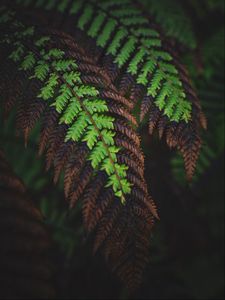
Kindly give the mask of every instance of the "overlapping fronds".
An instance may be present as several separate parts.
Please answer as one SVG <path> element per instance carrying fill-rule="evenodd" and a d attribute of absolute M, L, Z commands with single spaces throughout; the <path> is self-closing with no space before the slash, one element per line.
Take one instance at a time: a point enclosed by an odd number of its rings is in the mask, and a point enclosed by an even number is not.
<path fill-rule="evenodd" d="M 133 104 L 118 93 L 107 73 L 97 66 L 69 36 L 55 31 L 43 31 L 34 27 L 30 27 L 15 19 L 14 13 L 2 8 L 0 20 L 1 24 L 1 51 L 2 55 L 1 68 L 1 95 L 4 107 L 11 108 L 14 104 L 18 104 L 18 128 L 23 131 L 26 141 L 31 130 L 39 119 L 43 117 L 43 127 L 40 140 L 40 153 L 47 149 L 46 153 L 47 167 L 54 166 L 56 182 L 61 171 L 65 170 L 65 195 L 72 209 L 79 199 L 83 199 L 83 212 L 85 227 L 89 233 L 95 230 L 95 251 L 101 248 L 107 258 L 121 278 L 132 289 L 139 283 L 148 255 L 150 233 L 153 223 L 153 216 L 158 216 L 155 207 L 148 193 L 144 177 L 144 159 L 141 151 L 139 138 L 134 129 L 136 125 L 136 119 L 130 114 Z M 10 91 L 14 90 L 15 81 L 17 93 L 12 100 Z M 12 80 L 12 71 L 17 81 Z"/>
<path fill-rule="evenodd" d="M 51 245 L 51 241 L 44 225 L 41 213 L 35 207 L 26 194 L 25 188 L 23 184 L 13 173 L 7 162 L 5 160 L 2 152 L 0 152 L 0 241 L 0 298 L 4 299 L 39 298 L 44 299 L 55 298 L 55 292 L 53 286 L 53 268 L 49 258 L 49 250 Z"/>
<path fill-rule="evenodd" d="M 140 116 L 141 122 L 148 116 L 149 120 L 149 129 L 150 135 L 157 128 L 161 136 L 164 136 L 169 146 L 178 148 L 184 157 L 188 178 L 192 178 L 199 152 L 201 147 L 200 128 L 205 126 L 205 119 L 198 99 L 193 89 L 186 69 L 179 61 L 175 50 L 173 50 L 152 19 L 145 16 L 144 12 L 136 2 L 131 0 L 117 1 L 106 0 L 98 1 L 93 0 L 65 1 L 28 1 L 18 0 L 17 3 L 33 10 L 39 11 L 56 12 L 58 21 L 52 24 L 52 13 L 50 13 L 48 25 L 62 28 L 83 41 L 85 47 L 93 49 L 97 47 L 97 51 L 93 51 L 95 57 L 110 73 L 111 78 L 122 94 L 128 96 L 135 104 L 141 102 L 141 112 Z"/>

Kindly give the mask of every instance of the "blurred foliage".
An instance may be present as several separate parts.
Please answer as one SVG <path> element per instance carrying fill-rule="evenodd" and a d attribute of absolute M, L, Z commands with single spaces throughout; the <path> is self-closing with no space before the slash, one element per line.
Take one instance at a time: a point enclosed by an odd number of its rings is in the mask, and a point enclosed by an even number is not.
<path fill-rule="evenodd" d="M 176 0 L 163 0 L 159 1 L 153 0 L 140 0 L 146 9 L 147 8 L 149 12 L 153 15 L 158 23 L 163 29 L 168 36 L 177 39 L 181 43 L 190 49 L 196 48 L 197 44 L 195 33 L 193 29 L 193 25 L 185 8 L 182 4 L 182 1 Z"/>
<path fill-rule="evenodd" d="M 224 62 L 225 64 L 224 55 L 224 27 L 223 25 L 218 29 L 216 28 L 214 33 L 207 38 L 200 49 L 200 54 L 192 53 L 187 55 L 184 60 L 188 66 L 202 104 L 203 110 L 206 115 L 208 123 L 208 130 L 203 133 L 203 140 L 204 142 L 196 169 L 196 173 L 193 181 L 196 182 L 212 164 L 224 151 L 224 137 L 225 133 L 224 129 Z M 182 159 L 178 153 L 172 160 L 171 164 L 174 176 L 180 184 L 186 184 L 185 174 L 183 170 L 184 166 Z M 199 59 L 202 65 L 197 66 L 195 62 Z M 199 69 L 199 73 L 195 71 Z"/>

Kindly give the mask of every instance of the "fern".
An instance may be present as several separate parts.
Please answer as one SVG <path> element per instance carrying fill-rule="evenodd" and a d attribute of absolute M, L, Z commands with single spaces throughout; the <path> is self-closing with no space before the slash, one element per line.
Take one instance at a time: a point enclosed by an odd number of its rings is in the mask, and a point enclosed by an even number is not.
<path fill-rule="evenodd" d="M 125 195 L 131 193 L 131 184 L 126 180 L 127 175 L 126 172 L 128 167 L 122 164 L 118 164 L 116 155 L 121 149 L 115 145 L 114 138 L 115 134 L 113 122 L 116 120 L 113 117 L 106 115 L 109 110 L 105 100 L 99 98 L 99 91 L 94 87 L 82 84 L 81 75 L 78 71 L 75 75 L 74 73 L 77 69 L 77 64 L 72 60 L 64 59 L 65 53 L 61 50 L 54 48 L 48 51 L 43 48 L 43 38 L 34 41 L 38 48 L 37 51 L 42 53 L 42 57 L 38 58 L 33 53 L 26 49 L 21 38 L 25 37 L 27 38 L 32 37 L 34 33 L 33 28 L 24 28 L 21 23 L 19 29 L 12 35 L 11 40 L 7 37 L 7 41 L 3 39 L 3 43 L 7 42 L 16 46 L 8 58 L 19 64 L 20 71 L 31 71 L 30 79 L 37 79 L 44 83 L 40 93 L 37 97 L 48 102 L 49 106 L 55 107 L 56 111 L 61 115 L 60 120 L 60 124 L 65 124 L 69 126 L 66 136 L 65 141 L 86 142 L 90 151 L 89 158 L 93 169 L 106 171 L 109 177 L 107 187 L 112 186 L 116 196 L 120 198 L 123 204 L 125 201 Z M 45 37 L 44 44 L 49 40 Z"/>
<path fill-rule="evenodd" d="M 201 75 L 193 73 L 193 78 L 195 78 L 197 88 L 202 99 L 202 105 L 206 114 L 211 131 L 204 134 L 204 142 L 196 168 L 196 173 L 194 177 L 194 183 L 196 183 L 205 173 L 211 166 L 215 160 L 219 158 L 224 153 L 224 137 L 224 125 L 224 52 L 224 28 L 220 28 L 222 29 L 217 31 L 206 39 L 201 51 L 204 71 Z M 183 170 L 183 164 L 180 156 L 176 155 L 172 160 L 171 164 L 174 177 L 182 186 L 185 182 L 185 176 Z"/>
<path fill-rule="evenodd" d="M 86 1 L 80 0 L 65 6 L 59 13 L 68 14 L 69 22 L 73 21 L 74 30 L 65 24 L 66 30 L 82 41 L 84 47 L 97 45 L 98 49 L 94 54 L 99 63 L 103 64 L 103 67 L 110 71 L 114 83 L 124 95 L 128 96 L 135 104 L 142 98 L 140 118 L 142 122 L 149 113 L 149 131 L 151 135 L 156 128 L 160 131 L 160 135 L 164 135 L 169 146 L 176 147 L 183 153 L 188 178 L 192 178 L 194 169 L 201 145 L 199 129 L 206 124 L 197 96 L 190 83 L 189 77 L 185 69 L 178 60 L 177 55 L 157 28 L 156 24 L 145 17 L 143 12 L 133 0 L 119 1 L 98 1 L 92 0 Z M 20 0 L 19 4 L 34 8 L 41 8 L 47 11 L 52 10 L 58 11 L 64 1 L 57 2 L 53 0 L 46 2 L 38 1 L 34 3 Z M 84 33 L 89 36 L 89 40 L 84 37 Z M 191 139 L 187 141 L 187 136 L 191 136 Z M 175 131 L 180 135 L 174 135 Z"/>
<path fill-rule="evenodd" d="M 83 30 L 85 29 L 91 37 L 96 38 L 96 42 L 98 46 L 105 47 L 111 39 L 113 47 L 110 46 L 104 51 L 108 54 L 115 54 L 114 62 L 121 68 L 126 66 L 127 72 L 135 76 L 137 84 L 141 84 L 147 87 L 147 95 L 156 98 L 156 105 L 161 110 L 165 109 L 166 103 L 160 106 L 157 101 L 157 96 L 166 99 L 167 95 L 174 99 L 174 104 L 170 111 L 166 114 L 171 120 L 178 121 L 184 119 L 187 123 L 190 118 L 190 113 L 191 109 L 190 105 L 185 106 L 186 100 L 181 87 L 183 85 L 177 75 L 178 71 L 174 67 L 172 74 L 168 72 L 161 60 L 165 61 L 170 66 L 173 57 L 168 53 L 159 49 L 162 45 L 159 33 L 155 30 L 150 30 L 148 34 L 145 29 L 149 21 L 141 15 L 138 10 L 134 8 L 127 11 L 127 6 L 132 6 L 131 2 L 127 1 L 122 5 L 118 2 L 108 2 L 101 2 L 96 6 L 103 11 L 110 10 L 108 17 L 105 13 L 105 20 L 107 23 L 107 17 L 109 18 L 108 22 L 102 32 L 97 32 L 94 34 L 91 30 L 93 24 L 89 30 L 84 25 L 88 26 L 88 18 L 86 19 L 86 23 L 82 26 L 78 23 L 78 28 Z M 138 65 L 144 61 L 147 63 L 150 59 L 153 66 L 143 76 L 143 71 L 145 68 L 145 64 L 137 70 L 132 65 Z M 170 87 L 170 94 L 160 94 L 161 84 L 164 79 Z M 184 103 L 183 110 L 180 116 L 174 115 L 179 101 Z M 95 23 L 94 10 L 93 0 L 90 4 L 90 9 L 92 12 L 92 19 Z M 160 74 L 160 80 L 154 73 L 155 67 L 158 67 Z M 85 10 L 80 18 L 85 19 L 86 13 Z M 116 30 L 115 41 L 112 37 L 112 33 Z M 118 39 L 117 35 L 121 35 L 123 31 L 123 39 Z M 150 75 L 153 75 L 153 80 L 149 82 Z M 132 56 L 135 51 L 136 55 L 133 59 Z M 174 82 L 173 77 L 175 77 L 176 82 Z M 143 35 L 142 28 L 144 31 L 144 37 Z M 138 30 L 134 28 L 138 26 Z M 145 55 L 141 53 L 145 51 Z M 125 42 L 124 38 L 128 39 Z M 118 18 L 118 11 L 120 11 Z"/>
<path fill-rule="evenodd" d="M 0 297 L 9 299 L 29 298 L 37 297 L 44 298 L 53 299 L 56 294 L 53 285 L 53 268 L 49 258 L 48 252 L 51 246 L 49 235 L 43 223 L 43 219 L 41 214 L 34 206 L 28 198 L 25 187 L 19 178 L 15 176 L 5 159 L 3 154 L 0 150 L 0 212 L 1 216 L 0 225 L 1 223 L 0 236 L 1 241 L 0 248 Z"/>
<path fill-rule="evenodd" d="M 117 272 L 121 278 L 130 287 L 134 287 L 140 280 L 147 257 L 149 243 L 148 239 L 153 223 L 153 216 L 158 216 L 155 207 L 148 193 L 144 177 L 144 159 L 141 151 L 139 138 L 135 132 L 136 120 L 129 112 L 133 106 L 126 98 L 120 95 L 105 72 L 95 64 L 93 60 L 86 56 L 83 50 L 67 35 L 53 31 L 43 36 L 42 31 L 33 27 L 26 26 L 19 21 L 12 21 L 13 16 L 6 17 L 7 11 L 3 10 L 0 17 L 2 41 L 1 48 L 4 57 L 1 68 L 3 80 L 1 88 L 1 95 L 8 112 L 13 106 L 9 97 L 8 88 L 13 89 L 12 80 L 8 73 L 9 69 L 15 71 L 17 82 L 20 87 L 17 91 L 18 95 L 14 95 L 13 103 L 19 102 L 18 117 L 18 127 L 24 132 L 26 140 L 35 124 L 43 114 L 43 128 L 40 141 L 40 154 L 47 148 L 46 158 L 48 169 L 53 163 L 55 170 L 55 182 L 61 172 L 65 168 L 65 195 L 73 208 L 78 199 L 83 199 L 83 211 L 85 227 L 89 233 L 96 231 L 95 251 L 100 247 L 107 256 L 110 264 L 118 264 Z M 120 237 L 114 234 L 114 222 L 118 223 L 117 228 L 124 237 L 123 243 L 124 249 L 130 249 L 131 252 L 119 252 L 117 248 L 107 246 L 112 243 L 118 244 Z M 131 259 L 124 263 L 121 255 L 127 255 L 129 253 Z M 131 222 L 137 222 L 136 228 L 128 227 Z M 146 253 L 140 258 L 140 252 Z"/>
<path fill-rule="evenodd" d="M 166 50 L 162 48 L 162 43 L 159 32 L 155 29 L 149 29 L 149 22 L 133 4 L 131 0 L 125 0 L 122 5 L 119 1 L 103 1 L 97 2 L 93 0 L 83 2 L 81 0 L 72 4 L 69 13 L 73 15 L 78 15 L 77 27 L 82 30 L 85 30 L 89 36 L 96 39 L 97 46 L 106 47 L 105 53 L 115 55 L 114 62 L 118 64 L 121 69 L 128 61 L 130 65 L 126 66 L 127 72 L 136 76 L 136 82 L 142 84 L 147 87 L 147 96 L 160 95 L 161 81 L 164 80 L 171 86 L 171 94 L 165 96 L 171 96 L 174 100 L 174 104 L 171 108 L 168 113 L 164 110 L 166 103 L 163 108 L 156 104 L 170 120 L 178 121 L 183 120 L 187 123 L 191 117 L 191 105 L 186 94 L 185 94 L 182 86 L 182 82 L 178 76 L 179 70 L 173 66 L 173 57 Z M 34 6 L 48 10 L 53 8 L 59 10 L 63 1 L 58 4 L 55 0 L 44 2 L 37 1 Z M 158 83 L 156 87 L 151 85 L 148 78 L 154 76 L 154 71 L 157 67 L 160 71 L 162 78 Z M 136 71 L 132 67 L 133 64 L 139 64 L 143 62 L 148 63 L 151 59 L 154 69 L 149 68 L 143 79 L 143 71 L 146 65 L 144 65 Z M 183 103 L 182 114 L 178 116 L 175 112 L 179 103 Z M 17 1 L 21 4 L 29 5 L 32 1 Z M 132 59 L 133 52 L 136 52 L 136 56 Z M 128 37 L 126 43 L 123 39 Z M 145 55 L 140 55 L 145 50 Z M 96 8 L 99 13 L 95 14 Z M 159 92 L 155 95 L 156 89 Z M 65 4 L 64 12 L 67 8 Z M 129 5 L 129 10 L 126 9 Z M 103 22 L 106 25 L 103 27 Z"/>

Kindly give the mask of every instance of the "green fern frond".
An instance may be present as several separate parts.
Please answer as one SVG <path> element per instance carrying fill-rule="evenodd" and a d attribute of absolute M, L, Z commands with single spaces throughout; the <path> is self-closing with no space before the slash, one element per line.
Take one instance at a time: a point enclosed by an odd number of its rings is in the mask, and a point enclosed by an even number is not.
<path fill-rule="evenodd" d="M 75 26 L 86 33 L 90 37 L 95 39 L 97 46 L 104 48 L 105 53 L 109 54 L 114 56 L 114 62 L 121 68 L 125 68 L 127 73 L 133 75 L 136 79 L 136 83 L 141 84 L 147 88 L 147 95 L 155 97 L 155 104 L 163 114 L 167 116 L 169 120 L 178 122 L 181 121 L 188 123 L 191 119 L 192 107 L 188 94 L 185 93 L 178 71 L 174 65 L 172 56 L 162 47 L 162 41 L 158 31 L 150 27 L 149 21 L 135 5 L 132 0 L 126 1 L 99 1 L 92 0 L 86 1 L 82 0 L 78 0 L 70 7 L 69 14 L 77 17 L 77 22 Z M 58 10 L 66 6 L 64 0 L 57 2 L 51 0 L 47 2 L 39 1 L 35 2 L 35 7 L 41 7 L 47 10 L 51 8 Z M 165 82 L 169 82 L 171 93 L 166 96 L 164 106 L 159 102 L 157 97 L 161 89 L 161 81 Z M 155 76 L 156 71 L 160 71 L 162 78 L 157 86 L 152 86 L 152 82 L 157 83 L 157 78 L 149 79 Z M 172 106 L 167 107 L 170 97 L 176 100 Z M 28 5 L 25 0 L 20 0 L 18 4 Z M 171 75 L 171 69 L 173 69 L 173 73 Z"/>
<path fill-rule="evenodd" d="M 68 128 L 65 141 L 86 142 L 90 152 L 89 157 L 92 167 L 96 170 L 104 170 L 108 175 L 108 180 L 107 187 L 112 187 L 116 195 L 120 198 L 122 203 L 125 203 L 125 195 L 131 193 L 131 183 L 127 180 L 126 166 L 118 164 L 116 155 L 121 149 L 115 145 L 115 131 L 114 124 L 115 118 L 108 115 L 109 110 L 107 102 L 99 96 L 99 91 L 93 86 L 82 84 L 81 75 L 77 70 L 77 65 L 75 61 L 66 58 L 62 50 L 55 48 L 48 50 L 45 46 L 50 37 L 42 37 L 35 40 L 34 28 L 27 28 L 21 23 L 17 23 L 14 27 L 14 34 L 4 37 L 3 41 L 13 45 L 17 48 L 9 54 L 9 59 L 20 65 L 19 69 L 25 71 L 29 70 L 31 74 L 30 79 L 36 79 L 42 82 L 42 86 L 37 97 L 48 102 L 48 106 L 54 106 L 57 112 L 61 114 L 60 122 L 68 125 Z M 25 45 L 25 38 L 33 38 L 36 51 L 31 52 Z M 6 17 L 0 19 L 1 23 L 5 22 Z M 9 17 L 6 21 L 10 21 Z"/>

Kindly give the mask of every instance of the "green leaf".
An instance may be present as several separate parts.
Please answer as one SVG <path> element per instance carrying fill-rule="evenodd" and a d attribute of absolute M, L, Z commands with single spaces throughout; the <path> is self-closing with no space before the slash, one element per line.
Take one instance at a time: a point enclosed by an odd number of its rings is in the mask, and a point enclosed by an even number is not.
<path fill-rule="evenodd" d="M 69 71 L 71 72 L 66 72 L 63 74 L 63 78 L 70 86 L 74 86 L 75 83 L 80 84 L 82 83 L 80 76 L 80 73 L 75 71 Z M 74 68 L 76 69 L 75 65 Z"/>
<path fill-rule="evenodd" d="M 63 53 L 65 52 L 61 50 L 56 48 L 52 48 L 54 49 L 48 50 L 50 51 L 43 56 L 43 57 L 45 60 L 56 59 L 61 59 L 63 58 L 65 53 Z"/>
<path fill-rule="evenodd" d="M 91 100 L 85 99 L 83 102 L 86 108 L 89 112 L 90 113 L 93 115 L 95 113 L 103 113 L 108 111 L 108 108 L 105 101 L 100 99 L 95 99 Z"/>
<path fill-rule="evenodd" d="M 87 146 L 91 151 L 97 142 L 99 138 L 99 134 L 96 130 L 91 124 L 89 127 L 88 125 L 87 131 L 82 141 L 87 142 Z"/>
<path fill-rule="evenodd" d="M 95 113 L 93 116 L 93 120 L 94 120 L 98 128 L 98 129 L 102 130 L 103 129 L 114 129 L 114 124 L 113 126 L 114 119 L 113 117 L 105 115 L 100 115 Z"/>
<path fill-rule="evenodd" d="M 122 67 L 127 61 L 130 57 L 133 52 L 134 52 L 135 48 L 135 46 L 137 42 L 136 38 L 132 37 L 130 37 L 126 43 L 122 48 L 117 56 L 115 60 L 115 63 L 118 63 L 119 67 Z"/>
<path fill-rule="evenodd" d="M 25 52 L 23 45 L 19 44 L 17 44 L 17 48 L 13 51 L 11 53 L 9 56 L 9 59 L 11 59 L 15 62 L 19 62 L 22 58 L 24 54 L 24 50 Z"/>
<path fill-rule="evenodd" d="M 78 22 L 78 28 L 81 28 L 79 29 L 83 30 L 86 24 L 90 21 L 93 14 L 93 10 L 92 6 L 88 5 L 85 8 L 83 13 L 80 18 Z"/>
<path fill-rule="evenodd" d="M 123 39 L 127 36 L 128 32 L 123 28 L 121 28 L 121 30 L 120 28 L 114 37 L 108 48 L 107 53 L 108 54 L 116 55 L 117 52 L 120 46 Z"/>
<path fill-rule="evenodd" d="M 114 131 L 104 129 L 101 133 L 101 134 L 103 137 L 104 141 L 107 145 L 112 146 L 114 145 L 114 140 L 115 132 L 112 132 Z"/>
<path fill-rule="evenodd" d="M 93 168 L 95 169 L 99 168 L 99 167 L 102 162 L 108 155 L 107 151 L 102 141 L 101 141 L 97 143 L 97 144 L 93 149 L 89 158 L 89 159 L 91 162 Z"/>
<path fill-rule="evenodd" d="M 92 37 L 93 38 L 97 36 L 102 25 L 106 17 L 106 15 L 102 13 L 100 14 L 98 14 L 93 21 L 90 28 L 88 32 L 88 35 Z"/>
<path fill-rule="evenodd" d="M 59 80 L 58 74 L 52 73 L 46 85 L 41 89 L 41 93 L 38 96 L 38 98 L 42 98 L 44 100 L 48 100 L 53 97 L 55 90 L 55 89 L 59 84 L 58 80 Z"/>
<path fill-rule="evenodd" d="M 97 41 L 97 45 L 101 47 L 104 47 L 107 43 L 110 38 L 110 37 L 112 33 L 116 27 L 117 23 L 115 20 L 111 19 L 109 19 L 107 23 L 104 27 L 103 32 L 98 36 Z"/>
<path fill-rule="evenodd" d="M 85 85 L 80 85 L 82 86 L 76 86 L 74 87 L 74 91 L 78 97 L 87 97 L 85 96 L 95 97 L 99 95 L 99 91 L 94 87 Z"/>
<path fill-rule="evenodd" d="M 66 141 L 71 140 L 78 142 L 80 141 L 82 136 L 85 132 L 85 129 L 86 131 L 88 125 L 90 125 L 90 121 L 87 116 L 85 112 L 81 112 L 78 117 L 73 124 L 68 130 L 68 132 L 66 136 Z"/>
<path fill-rule="evenodd" d="M 51 105 L 56 107 L 57 112 L 61 113 L 65 107 L 68 103 L 68 102 L 72 97 L 73 96 L 71 91 L 66 84 L 62 84 L 59 91 L 59 95 L 56 98 L 55 102 Z"/>
<path fill-rule="evenodd" d="M 39 62 L 38 60 L 37 66 L 36 66 L 34 71 L 34 75 L 30 77 L 31 79 L 34 78 L 39 79 L 41 81 L 45 81 L 50 71 L 49 65 L 44 61 L 40 60 Z"/>
<path fill-rule="evenodd" d="M 60 123 L 70 124 L 73 123 L 74 120 L 79 114 L 82 110 L 82 109 L 77 99 L 72 97 L 70 100 L 70 103 L 63 114 L 60 120 Z"/>
<path fill-rule="evenodd" d="M 59 59 L 61 60 L 53 61 L 52 66 L 54 69 L 55 70 L 59 72 L 63 72 L 63 73 L 70 70 L 71 69 L 75 69 L 77 68 L 77 64 L 75 63 L 73 59 Z"/>
<path fill-rule="evenodd" d="M 35 42 L 35 44 L 37 47 L 41 47 L 45 46 L 48 41 L 49 43 L 50 37 L 45 36 L 43 37 L 42 37 Z"/>
<path fill-rule="evenodd" d="M 25 71 L 29 70 L 33 68 L 36 62 L 36 60 L 34 54 L 31 52 L 29 52 L 29 54 L 25 56 L 25 57 L 21 65 L 21 68 L 20 69 Z"/>

